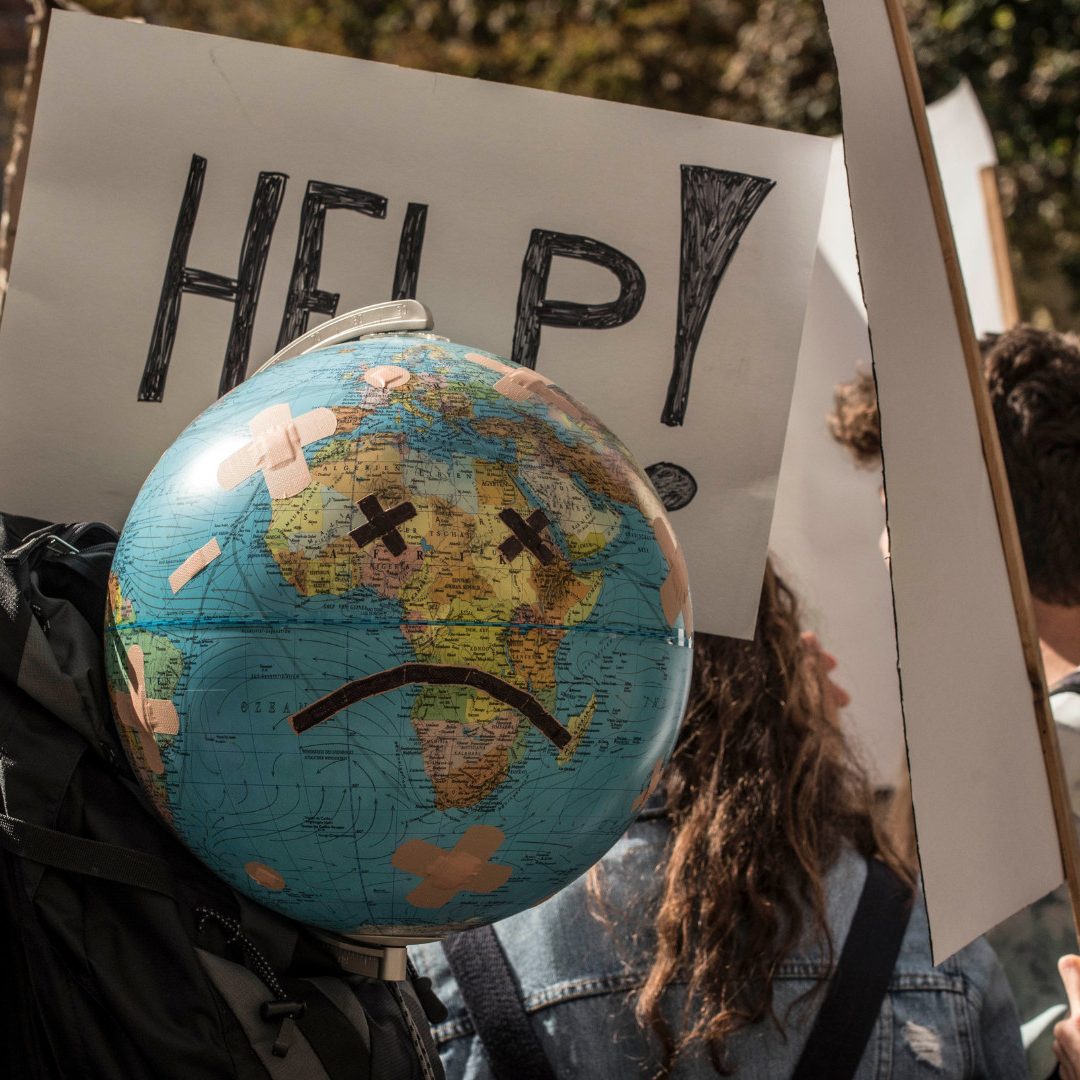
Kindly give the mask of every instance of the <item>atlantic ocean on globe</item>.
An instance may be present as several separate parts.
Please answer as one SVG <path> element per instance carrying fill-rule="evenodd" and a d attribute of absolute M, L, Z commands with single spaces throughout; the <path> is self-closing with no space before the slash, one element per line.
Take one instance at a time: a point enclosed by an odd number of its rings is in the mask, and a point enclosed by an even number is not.
<path fill-rule="evenodd" d="M 238 890 L 303 923 L 344 936 L 419 941 L 508 916 L 551 895 L 595 863 L 634 819 L 671 749 L 686 700 L 692 653 L 686 567 L 663 507 L 625 448 L 593 415 L 540 375 L 483 351 L 418 333 L 383 333 L 323 349 L 274 365 L 221 398 L 190 425 L 158 462 L 133 506 L 116 551 L 106 629 L 107 678 L 115 715 L 133 764 L 159 812 L 197 856 Z"/>

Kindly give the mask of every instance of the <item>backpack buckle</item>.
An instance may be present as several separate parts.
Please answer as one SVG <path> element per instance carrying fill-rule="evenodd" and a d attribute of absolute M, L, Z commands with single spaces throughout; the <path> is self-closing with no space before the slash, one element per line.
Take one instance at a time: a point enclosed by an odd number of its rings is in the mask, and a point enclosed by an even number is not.
<path fill-rule="evenodd" d="M 50 551 L 57 554 L 80 554 L 79 549 L 55 534 L 47 534 L 45 538 L 45 542 L 44 546 Z"/>

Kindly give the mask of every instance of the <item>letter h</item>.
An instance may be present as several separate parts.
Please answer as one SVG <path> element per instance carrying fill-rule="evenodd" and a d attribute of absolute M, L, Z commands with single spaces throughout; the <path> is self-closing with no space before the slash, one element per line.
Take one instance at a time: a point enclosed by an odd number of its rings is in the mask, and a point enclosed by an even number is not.
<path fill-rule="evenodd" d="M 138 393 L 138 401 L 161 401 L 176 334 L 183 292 L 188 292 L 231 302 L 235 307 L 219 385 L 219 397 L 243 381 L 248 361 L 257 305 L 274 229 L 284 196 L 288 176 L 281 173 L 263 172 L 259 174 L 243 239 L 237 276 L 232 278 L 187 266 L 188 251 L 200 202 L 207 163 L 204 157 L 193 155 L 173 238 L 146 362 Z"/>

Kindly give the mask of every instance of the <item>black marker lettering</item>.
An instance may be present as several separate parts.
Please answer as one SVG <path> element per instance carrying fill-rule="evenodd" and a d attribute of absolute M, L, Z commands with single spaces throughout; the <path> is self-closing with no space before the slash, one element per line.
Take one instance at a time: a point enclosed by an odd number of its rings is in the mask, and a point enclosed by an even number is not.
<path fill-rule="evenodd" d="M 645 468 L 646 473 L 653 485 L 665 508 L 669 513 L 685 508 L 694 498 L 698 489 L 697 481 L 688 470 L 678 464 L 667 462 L 658 462 Z"/>
<path fill-rule="evenodd" d="M 243 240 L 236 279 L 187 266 L 188 251 L 200 202 L 207 163 L 205 158 L 193 155 L 175 229 L 146 362 L 138 391 L 138 401 L 158 402 L 162 400 L 184 292 L 220 299 L 234 304 L 234 312 L 219 385 L 219 395 L 225 393 L 243 380 L 246 371 L 257 305 L 271 240 L 288 179 L 285 174 L 264 172 L 259 174 Z"/>
<path fill-rule="evenodd" d="M 391 298 L 394 300 L 415 299 L 426 224 L 427 204 L 409 203 L 406 212 L 401 231 Z"/>
<path fill-rule="evenodd" d="M 678 426 L 684 422 L 694 358 L 703 328 L 718 287 L 744 233 L 755 213 L 775 184 L 773 180 L 699 166 L 682 165 L 682 221 L 678 313 L 673 369 L 661 418 L 665 425 Z"/>
<path fill-rule="evenodd" d="M 297 246 L 286 303 L 276 348 L 280 350 L 307 331 L 309 315 L 314 312 L 331 316 L 336 314 L 340 294 L 327 292 L 317 288 L 321 263 L 326 214 L 330 209 L 347 209 L 380 219 L 386 217 L 387 201 L 385 197 L 355 188 L 316 181 L 309 181 L 302 206 Z"/>
<path fill-rule="evenodd" d="M 511 359 L 529 368 L 535 368 L 543 325 L 571 328 L 603 329 L 617 327 L 631 320 L 640 309 L 645 293 L 645 277 L 636 262 L 615 248 L 591 238 L 543 230 L 533 230 L 524 260 L 518 299 Z M 620 291 L 616 300 L 598 304 L 587 304 L 546 298 L 546 289 L 554 256 L 582 259 L 610 270 L 619 281 Z"/>

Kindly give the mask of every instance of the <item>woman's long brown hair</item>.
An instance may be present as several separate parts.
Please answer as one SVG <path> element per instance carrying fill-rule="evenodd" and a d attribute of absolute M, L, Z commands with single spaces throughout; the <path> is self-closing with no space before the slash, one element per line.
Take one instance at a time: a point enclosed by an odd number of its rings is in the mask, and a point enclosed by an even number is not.
<path fill-rule="evenodd" d="M 656 923 L 656 956 L 635 1002 L 638 1021 L 658 1034 L 665 1052 L 664 1075 L 693 1044 L 704 1046 L 718 1072 L 728 1072 L 724 1046 L 733 1033 L 772 1014 L 772 989 L 778 967 L 809 928 L 831 958 L 834 952 L 827 923 L 823 877 L 846 844 L 867 857 L 881 856 L 909 882 L 913 879 L 875 825 L 872 789 L 841 733 L 818 653 L 801 640 L 797 599 L 770 564 L 766 572 L 754 642 L 698 634 L 695 643 L 695 671 L 687 711 L 674 754 L 662 777 L 672 832 Z M 666 988 L 676 979 L 686 984 L 686 1010 L 676 1037 L 662 1018 L 661 1000 Z"/>

